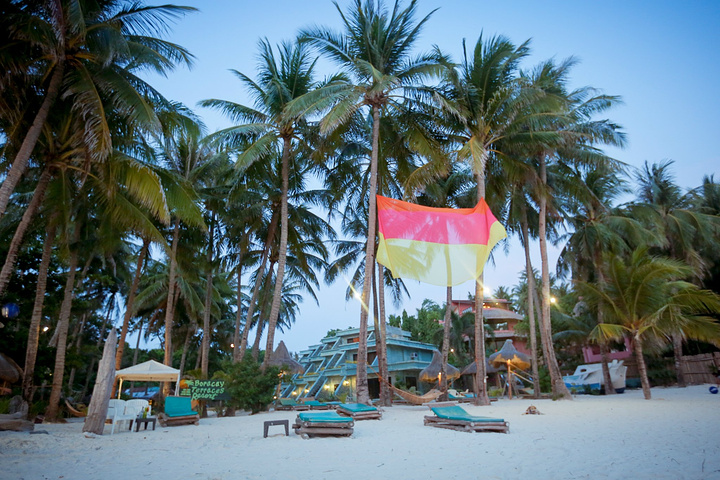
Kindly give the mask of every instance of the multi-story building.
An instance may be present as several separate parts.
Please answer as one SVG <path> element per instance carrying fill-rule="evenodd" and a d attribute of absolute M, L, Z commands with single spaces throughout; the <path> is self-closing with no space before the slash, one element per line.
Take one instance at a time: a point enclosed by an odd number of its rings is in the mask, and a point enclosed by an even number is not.
<path fill-rule="evenodd" d="M 488 298 L 483 301 L 483 316 L 485 323 L 493 328 L 493 332 L 494 338 L 486 338 L 486 345 L 496 351 L 500 349 L 507 339 L 511 339 L 515 348 L 519 351 L 530 355 L 526 335 L 515 332 L 515 327 L 519 322 L 523 320 L 523 317 L 509 309 L 509 300 Z M 452 300 L 452 310 L 459 315 L 469 312 L 475 312 L 475 300 Z"/>
<path fill-rule="evenodd" d="M 346 395 L 352 398 L 356 389 L 356 375 L 359 335 L 359 329 L 354 328 L 332 332 L 318 343 L 299 353 L 298 361 L 305 368 L 305 373 L 294 375 L 290 381 L 282 386 L 281 396 L 294 398 L 317 397 L 342 397 Z M 435 345 L 410 340 L 410 333 L 388 325 L 386 329 L 389 381 L 393 384 L 397 381 L 403 382 L 407 388 L 418 386 L 418 375 L 432 360 Z M 368 326 L 368 349 L 367 368 L 370 397 L 379 397 L 378 364 L 377 359 L 374 326 Z"/>

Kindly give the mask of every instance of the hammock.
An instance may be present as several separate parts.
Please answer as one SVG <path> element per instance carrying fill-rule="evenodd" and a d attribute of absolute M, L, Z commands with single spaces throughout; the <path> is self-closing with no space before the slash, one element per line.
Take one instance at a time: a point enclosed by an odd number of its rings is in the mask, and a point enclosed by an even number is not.
<path fill-rule="evenodd" d="M 433 389 L 423 395 L 417 395 L 398 388 L 388 384 L 388 387 L 396 394 L 408 402 L 414 405 L 422 405 L 426 403 L 430 402 L 438 398 L 443 392 L 437 389 Z"/>
<path fill-rule="evenodd" d="M 81 410 L 76 409 L 69 403 L 67 399 L 65 401 L 66 406 L 71 414 L 76 417 L 86 417 L 87 415 L 87 407 Z"/>

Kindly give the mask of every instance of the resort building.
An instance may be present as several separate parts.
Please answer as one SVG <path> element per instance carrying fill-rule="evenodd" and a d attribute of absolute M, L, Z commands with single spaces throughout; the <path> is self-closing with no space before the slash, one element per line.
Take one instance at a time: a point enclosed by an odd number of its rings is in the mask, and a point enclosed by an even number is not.
<path fill-rule="evenodd" d="M 332 331 L 318 343 L 300 352 L 297 360 L 304 368 L 304 373 L 294 375 L 289 382 L 282 386 L 281 396 L 295 398 L 315 397 L 320 398 L 352 398 L 356 389 L 356 375 L 359 335 L 359 328 Z M 389 381 L 393 384 L 401 381 L 406 388 L 417 387 L 419 373 L 432 362 L 435 345 L 410 340 L 411 334 L 396 327 L 386 325 L 386 335 Z M 368 349 L 367 370 L 370 396 L 374 398 L 379 396 L 378 364 L 376 350 L 374 326 L 368 326 Z"/>
<path fill-rule="evenodd" d="M 486 324 L 492 326 L 494 338 L 486 338 L 486 344 L 495 351 L 499 350 L 508 338 L 512 340 L 515 348 L 519 351 L 526 354 L 531 354 L 527 345 L 528 341 L 526 335 L 515 332 L 516 325 L 523 320 L 522 316 L 512 311 L 509 307 L 510 301 L 503 299 L 485 298 L 483 304 L 483 317 Z M 469 312 L 475 312 L 475 300 L 452 300 L 452 310 L 459 315 Z"/>

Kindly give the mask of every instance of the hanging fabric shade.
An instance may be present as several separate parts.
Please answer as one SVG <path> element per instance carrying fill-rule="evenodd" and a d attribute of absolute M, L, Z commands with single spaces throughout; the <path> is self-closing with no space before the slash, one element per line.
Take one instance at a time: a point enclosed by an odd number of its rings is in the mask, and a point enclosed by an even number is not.
<path fill-rule="evenodd" d="M 292 358 L 287 349 L 283 341 L 280 341 L 276 349 L 272 354 L 270 359 L 268 361 L 268 365 L 272 366 L 276 366 L 280 368 L 286 367 L 290 373 L 303 373 L 304 369 L 301 364 Z"/>
<path fill-rule="evenodd" d="M 518 351 L 514 346 L 512 340 L 508 339 L 500 350 L 489 357 L 489 362 L 497 368 L 504 365 L 506 366 L 509 364 L 512 368 L 516 368 L 524 370 L 530 367 L 531 364 L 530 359 L 527 355 Z"/>
<path fill-rule="evenodd" d="M 439 351 L 435 350 L 433 354 L 433 358 L 430 364 L 425 369 L 420 372 L 419 376 L 421 381 L 432 383 L 438 381 L 439 375 L 441 373 L 442 363 L 442 358 Z M 449 364 L 447 366 L 447 378 L 449 382 L 460 377 L 460 371 L 455 367 Z"/>

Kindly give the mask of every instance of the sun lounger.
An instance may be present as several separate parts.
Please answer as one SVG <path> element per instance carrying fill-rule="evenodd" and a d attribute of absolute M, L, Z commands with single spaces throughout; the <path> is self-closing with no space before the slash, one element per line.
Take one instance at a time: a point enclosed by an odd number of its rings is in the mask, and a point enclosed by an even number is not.
<path fill-rule="evenodd" d="M 302 403 L 307 406 L 312 410 L 328 410 L 332 407 L 329 403 L 317 401 L 318 400 L 306 400 Z"/>
<path fill-rule="evenodd" d="M 164 412 L 159 413 L 157 417 L 159 422 L 162 427 L 189 424 L 199 425 L 199 414 L 191 409 L 191 397 L 167 396 L 165 400 Z"/>
<path fill-rule="evenodd" d="M 305 404 L 299 403 L 293 399 L 289 398 L 281 398 L 276 402 L 275 409 L 278 410 L 291 410 L 300 411 L 309 410 L 310 406 Z"/>
<path fill-rule="evenodd" d="M 432 407 L 431 409 L 435 416 L 424 416 L 424 425 L 469 432 L 481 432 L 486 431 L 507 433 L 509 429 L 509 424 L 503 419 L 471 415 L 460 406 Z"/>
<path fill-rule="evenodd" d="M 300 412 L 297 417 L 293 428 L 296 434 L 300 435 L 304 438 L 308 438 L 316 436 L 349 436 L 353 434 L 354 419 L 341 416 L 334 412 Z"/>
<path fill-rule="evenodd" d="M 358 403 L 348 403 L 337 405 L 337 412 L 341 415 L 352 417 L 354 420 L 381 419 L 382 414 L 378 408 Z"/>

